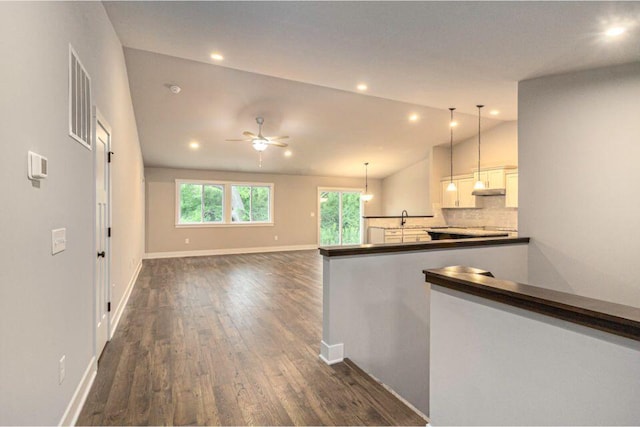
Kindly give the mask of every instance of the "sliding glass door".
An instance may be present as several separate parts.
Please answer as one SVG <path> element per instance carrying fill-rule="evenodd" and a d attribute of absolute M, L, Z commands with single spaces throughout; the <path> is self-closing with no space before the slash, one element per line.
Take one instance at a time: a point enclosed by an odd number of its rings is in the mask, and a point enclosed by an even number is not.
<path fill-rule="evenodd" d="M 349 189 L 339 189 L 319 188 L 319 242 L 320 246 L 351 245 L 360 244 L 362 241 L 362 211 L 361 190 Z"/>

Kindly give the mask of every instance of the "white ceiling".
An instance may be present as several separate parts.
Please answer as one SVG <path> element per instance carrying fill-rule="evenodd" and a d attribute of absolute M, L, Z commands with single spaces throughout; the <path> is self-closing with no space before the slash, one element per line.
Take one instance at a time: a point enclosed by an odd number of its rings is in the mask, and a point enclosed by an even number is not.
<path fill-rule="evenodd" d="M 202 111 L 194 111 L 195 106 L 238 98 L 235 111 L 218 112 L 228 119 L 218 132 L 200 136 L 212 141 L 237 136 L 243 129 L 253 130 L 253 115 L 265 115 L 267 133 L 287 133 L 313 148 L 299 152 L 313 163 L 298 163 L 298 155 L 277 170 L 299 173 L 325 173 L 326 168 L 313 150 L 335 143 L 334 162 L 370 160 L 374 166 L 373 154 L 361 148 L 375 145 L 383 147 L 385 164 L 379 168 L 388 172 L 406 165 L 408 158 L 416 159 L 424 145 L 446 142 L 446 107 L 456 106 L 458 111 L 474 114 L 478 101 L 500 111 L 500 120 L 517 119 L 517 81 L 539 76 L 640 60 L 640 2 L 185 2 L 105 2 L 106 10 L 124 46 L 212 64 L 209 55 L 216 50 L 226 57 L 219 65 L 209 65 L 201 78 L 213 74 L 246 80 L 246 87 L 217 87 L 215 100 L 195 93 L 181 113 L 190 117 L 176 127 L 184 132 L 171 134 L 175 143 L 189 137 L 186 132 L 207 129 Z M 177 152 L 157 150 L 146 128 L 157 128 L 155 136 L 166 134 L 168 125 L 154 118 L 170 116 L 171 107 L 153 109 L 141 96 L 150 96 L 154 89 L 140 90 L 132 86 L 145 159 L 150 164 L 215 168 L 201 157 L 198 164 L 183 165 Z M 418 144 L 405 121 L 366 116 L 367 111 L 384 111 L 384 115 L 414 107 L 404 103 L 440 108 L 440 116 L 430 109 L 428 126 L 423 127 Z M 145 80 L 197 84 L 188 74 L 170 75 L 159 67 L 145 67 L 141 58 L 138 70 L 131 68 L 132 58 L 145 55 L 131 49 L 127 55 L 132 82 L 143 84 Z M 290 98 L 272 90 L 289 86 L 254 75 L 231 77 L 223 67 L 353 92 L 357 83 L 367 82 L 370 96 L 354 95 L 307 86 L 291 86 L 294 93 Z M 614 40 L 601 34 L 609 26 L 624 24 L 628 32 Z M 370 128 L 384 137 L 375 142 L 357 137 L 362 128 Z M 244 159 L 225 151 L 230 167 L 249 168 Z M 320 100 L 308 99 L 306 110 L 298 112 L 299 96 L 306 91 Z M 444 134 L 432 131 L 438 120 L 445 120 Z M 360 105 L 360 112 L 350 111 L 337 100 L 353 105 Z M 329 126 L 310 134 L 313 122 Z M 395 147 L 411 151 L 404 156 L 396 154 Z M 200 69 L 196 64 L 184 62 L 186 68 Z M 342 168 L 330 169 L 332 175 L 342 174 Z M 141 122 L 141 116 L 153 121 L 151 126 Z M 160 81 L 151 75 L 161 73 L 165 81 Z M 377 98 L 400 101 L 398 105 Z M 349 175 L 358 175 L 351 165 Z M 171 115 L 174 120 L 184 119 L 179 115 Z M 143 68 L 148 77 L 138 75 Z M 335 109 L 343 114 L 336 118 Z"/>

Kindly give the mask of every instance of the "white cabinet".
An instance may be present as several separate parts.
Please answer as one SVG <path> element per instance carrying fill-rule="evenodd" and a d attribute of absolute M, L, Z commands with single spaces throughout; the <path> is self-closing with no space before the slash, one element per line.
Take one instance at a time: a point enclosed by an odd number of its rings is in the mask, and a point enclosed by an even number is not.
<path fill-rule="evenodd" d="M 506 186 L 505 207 L 512 208 L 518 208 L 518 171 L 515 172 L 510 172 L 505 175 Z"/>
<path fill-rule="evenodd" d="M 477 172 L 474 173 L 474 183 L 479 180 L 483 182 L 486 189 L 504 189 L 506 184 L 506 174 L 515 169 L 510 168 L 501 167 L 499 168 L 495 168 L 481 169 L 480 174 Z"/>
<path fill-rule="evenodd" d="M 441 181 L 442 197 L 442 208 L 476 208 L 476 196 L 472 195 L 474 183 L 474 177 L 470 175 L 466 175 L 464 176 L 454 176 L 453 181 L 456 185 L 456 191 L 447 191 L 447 187 L 451 181 L 450 177 L 445 178 Z"/>
<path fill-rule="evenodd" d="M 409 229 L 403 229 L 402 232 L 403 236 L 402 237 L 402 243 L 412 243 L 429 241 L 432 239 L 428 233 L 428 229 L 424 228 L 415 229 L 414 227 Z"/>
<path fill-rule="evenodd" d="M 429 228 L 397 228 L 387 229 L 375 227 L 369 227 L 368 234 L 369 236 L 368 243 L 376 244 L 387 243 L 410 243 L 430 241 L 431 237 L 428 233 Z"/>

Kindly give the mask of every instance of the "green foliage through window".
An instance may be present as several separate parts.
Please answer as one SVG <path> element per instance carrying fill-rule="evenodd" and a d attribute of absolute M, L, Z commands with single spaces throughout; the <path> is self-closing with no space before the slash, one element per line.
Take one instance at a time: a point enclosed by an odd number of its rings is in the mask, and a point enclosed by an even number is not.
<path fill-rule="evenodd" d="M 320 245 L 324 246 L 357 244 L 361 244 L 361 204 L 359 192 L 326 191 L 320 193 Z"/>
<path fill-rule="evenodd" d="M 223 198 L 224 190 L 222 186 L 217 185 L 182 183 L 180 186 L 180 218 L 179 222 L 183 224 L 204 223 L 218 223 L 223 222 Z"/>
<path fill-rule="evenodd" d="M 233 222 L 270 222 L 270 187 L 266 186 L 242 185 L 231 185 L 231 208 L 232 206 L 231 216 Z"/>

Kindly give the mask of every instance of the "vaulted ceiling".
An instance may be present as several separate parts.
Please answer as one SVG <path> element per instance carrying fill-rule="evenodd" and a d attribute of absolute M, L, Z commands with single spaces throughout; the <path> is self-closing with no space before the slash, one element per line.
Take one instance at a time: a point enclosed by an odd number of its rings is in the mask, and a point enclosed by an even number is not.
<path fill-rule="evenodd" d="M 448 107 L 457 106 L 461 124 L 456 130 L 456 141 L 473 135 L 477 128 L 476 103 L 501 113 L 484 121 L 483 129 L 517 118 L 517 81 L 539 76 L 640 60 L 640 2 L 174 2 L 105 2 L 106 10 L 124 46 L 145 164 L 161 166 L 349 176 L 362 175 L 362 161 L 370 161 L 372 176 L 385 176 L 426 156 L 430 146 L 448 141 Z M 248 143 L 229 143 L 223 139 L 239 137 L 243 130 L 256 131 L 255 116 L 265 117 L 265 134 L 289 134 L 292 158 L 283 158 L 281 149 L 270 147 L 264 154 L 263 168 L 258 168 L 257 154 Z M 617 38 L 606 37 L 603 31 L 613 26 L 624 26 L 628 31 Z M 167 90 L 166 84 L 179 84 L 184 90 L 176 96 Z M 201 142 L 201 149 L 190 152 L 188 145 L 193 138 Z M 209 57 L 214 51 L 225 55 L 218 63 Z M 367 83 L 368 91 L 359 94 L 356 84 Z M 418 121 L 408 122 L 409 114 L 418 114 Z"/>

